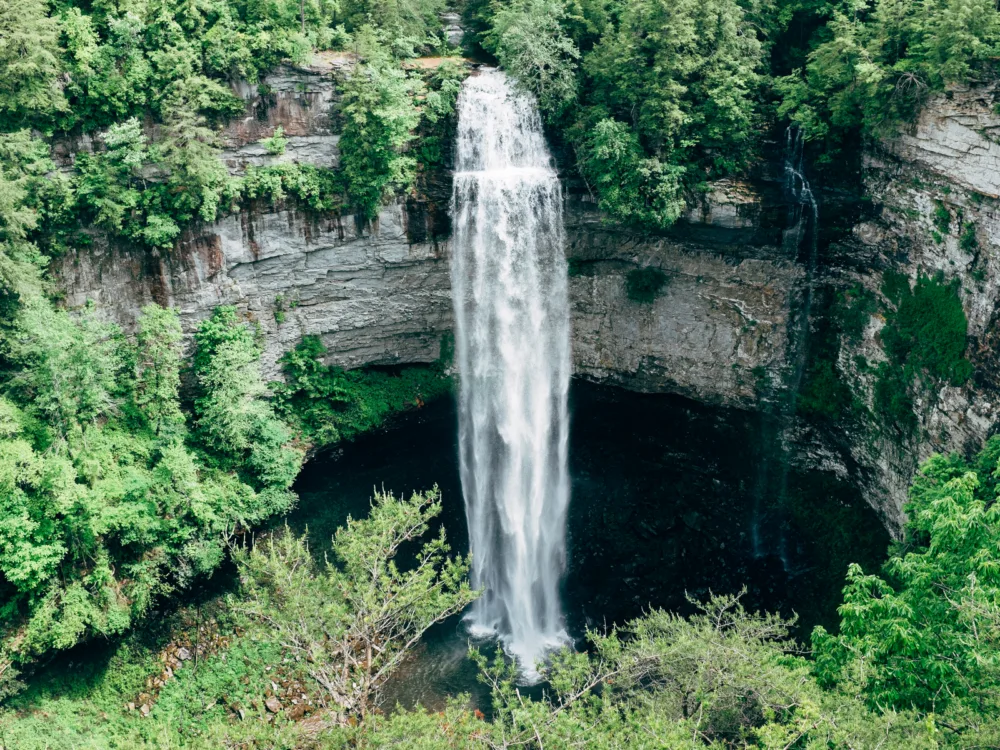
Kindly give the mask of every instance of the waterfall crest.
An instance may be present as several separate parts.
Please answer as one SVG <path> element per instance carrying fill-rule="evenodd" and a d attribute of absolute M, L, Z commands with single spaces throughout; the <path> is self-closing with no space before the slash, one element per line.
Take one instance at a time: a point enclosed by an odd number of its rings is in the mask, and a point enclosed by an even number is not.
<path fill-rule="evenodd" d="M 565 567 L 565 530 L 569 491 L 567 464 L 568 425 L 567 398 L 570 373 L 569 319 L 561 192 L 533 97 L 514 90 L 504 73 L 487 69 L 466 81 L 458 99 L 457 169 L 453 188 L 454 244 L 451 266 L 456 323 L 456 354 L 460 375 L 459 418 L 460 469 L 470 536 L 473 584 L 486 590 L 469 615 L 474 631 L 497 634 L 529 678 L 545 651 L 566 642 L 559 596 L 560 581 Z"/>

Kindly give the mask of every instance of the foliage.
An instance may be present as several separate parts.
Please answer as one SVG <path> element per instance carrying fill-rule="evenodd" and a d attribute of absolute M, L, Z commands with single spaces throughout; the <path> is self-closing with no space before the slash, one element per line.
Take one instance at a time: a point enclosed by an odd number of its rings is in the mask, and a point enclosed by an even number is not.
<path fill-rule="evenodd" d="M 963 357 L 966 347 L 967 321 L 958 293 L 958 279 L 946 284 L 942 274 L 932 277 L 919 276 L 912 292 L 905 291 L 897 303 L 896 311 L 891 315 L 883 332 L 883 342 L 890 361 L 905 366 L 911 366 L 935 379 L 958 384 L 965 381 L 971 373 L 971 365 Z"/>
<path fill-rule="evenodd" d="M 396 66 L 374 30 L 366 27 L 363 31 L 366 46 L 362 60 L 348 75 L 342 87 L 341 114 L 343 125 L 339 146 L 343 176 L 349 201 L 367 221 L 375 218 L 384 200 L 396 190 L 409 188 L 413 184 L 416 160 L 404 150 L 415 137 L 414 131 L 421 119 L 413 97 L 422 89 L 422 83 Z"/>
<path fill-rule="evenodd" d="M 368 520 L 350 521 L 334 537 L 334 561 L 321 568 L 303 540 L 284 532 L 236 552 L 243 592 L 228 601 L 238 626 L 231 645 L 193 670 L 186 664 L 161 692 L 147 720 L 134 720 L 114 707 L 143 685 L 143 675 L 156 663 L 149 648 L 119 649 L 105 678 L 55 671 L 61 680 L 86 682 L 64 699 L 35 687 L 14 705 L 44 710 L 51 726 L 44 730 L 36 714 L 12 722 L 13 713 L 0 713 L 0 731 L 19 747 L 174 747 L 175 736 L 188 748 L 256 740 L 268 747 L 441 748 L 570 747 L 586 736 L 587 747 L 698 748 L 708 747 L 807 748 L 853 747 L 922 748 L 992 746 L 999 734 L 1000 655 L 1000 511 L 995 499 L 1000 483 L 1000 438 L 993 438 L 975 459 L 935 456 L 924 464 L 911 489 L 905 535 L 885 567 L 885 577 L 864 574 L 857 564 L 849 568 L 838 632 L 815 629 L 812 656 L 788 636 L 793 621 L 743 610 L 739 596 L 712 596 L 688 619 L 658 609 L 604 633 L 589 631 L 587 650 L 555 652 L 546 667 L 547 690 L 532 694 L 518 688 L 516 666 L 471 652 L 491 693 L 491 717 L 471 710 L 459 695 L 443 711 L 403 710 L 376 712 L 383 683 L 427 626 L 460 609 L 477 595 L 465 581 L 469 560 L 450 557 L 443 536 L 415 546 L 441 508 L 437 491 L 403 500 L 378 494 Z M 260 703 L 279 658 L 283 674 L 300 680 L 326 708 L 325 730 L 287 723 L 282 712 L 268 719 Z M 238 706 L 245 721 L 227 722 Z"/>
<path fill-rule="evenodd" d="M 233 467 L 253 477 L 262 489 L 271 490 L 269 499 L 275 503 L 274 511 L 288 509 L 292 499 L 283 490 L 291 485 L 300 468 L 302 457 L 301 450 L 291 447 L 292 433 L 277 416 L 271 403 L 265 398 L 267 390 L 260 373 L 258 362 L 262 352 L 254 331 L 238 319 L 234 307 L 220 307 L 199 328 L 195 336 L 197 348 L 193 369 L 201 393 L 195 401 L 196 423 L 203 441 L 222 466 Z"/>
<path fill-rule="evenodd" d="M 446 9 L 447 3 L 443 0 L 342 0 L 342 13 L 349 31 L 355 32 L 367 26 L 377 26 L 390 43 L 392 54 L 401 57 L 413 57 L 418 49 L 438 48 L 443 45 L 439 17 Z"/>
<path fill-rule="evenodd" d="M 997 647 L 1000 643 L 1000 588 L 997 576 L 1000 535 L 1000 507 L 996 501 L 997 458 L 1000 444 L 994 437 L 972 464 L 956 457 L 935 456 L 925 462 L 911 488 L 905 537 L 884 567 L 885 577 L 867 575 L 856 565 L 849 572 L 841 610 L 841 632 L 835 636 L 820 628 L 813 634 L 817 675 L 824 683 L 847 682 L 855 684 L 873 707 L 912 707 L 941 716 L 941 722 L 960 732 L 977 730 L 987 717 L 996 715 L 1000 690 Z"/>
<path fill-rule="evenodd" d="M 668 281 L 667 275 L 660 269 L 653 267 L 644 267 L 631 270 L 626 277 L 626 292 L 629 299 L 635 302 L 648 304 L 655 300 L 660 294 Z"/>
<path fill-rule="evenodd" d="M 805 66 L 776 81 L 782 100 L 777 114 L 788 117 L 800 126 L 807 139 L 826 139 L 832 155 L 852 130 L 883 135 L 897 127 L 900 121 L 912 118 L 930 93 L 942 90 L 947 84 L 975 82 L 989 77 L 994 69 L 1000 37 L 1000 14 L 989 0 L 925 0 L 921 2 L 900 2 L 896 0 L 867 0 L 857 3 L 822 7 L 821 13 L 830 20 L 815 35 Z"/>
<path fill-rule="evenodd" d="M 966 225 L 959 238 L 959 245 L 960 249 L 969 254 L 975 253 L 979 246 L 975 224 L 970 222 Z"/>
<path fill-rule="evenodd" d="M 518 0 L 514 2 L 494 2 L 491 27 L 483 39 L 483 46 L 498 59 L 502 67 L 535 96 L 541 108 L 550 117 L 556 117 L 577 95 L 576 64 L 581 54 L 560 24 L 565 15 L 565 4 L 560 0 Z"/>
<path fill-rule="evenodd" d="M 805 376 L 805 383 L 796 397 L 796 408 L 800 413 L 814 415 L 835 421 L 847 415 L 854 405 L 854 398 L 849 386 L 841 378 L 835 362 L 824 358 L 816 358 L 809 363 Z"/>
<path fill-rule="evenodd" d="M 239 524 L 251 524 L 288 507 L 292 499 L 287 489 L 297 469 L 301 454 L 286 447 L 290 434 L 261 400 L 252 380 L 256 360 L 239 359 L 239 373 L 231 373 L 234 346 L 202 352 L 200 378 L 235 399 L 231 407 L 250 422 L 256 444 L 235 464 L 190 447 L 178 395 L 180 361 L 179 326 L 175 313 L 152 306 L 145 308 L 134 344 L 89 308 L 77 317 L 33 297 L 20 305 L 13 330 L 5 341 L 10 366 L 0 404 L 3 427 L 0 436 L 0 567 L 4 604 L 0 611 L 0 683 L 11 679 L 18 665 L 51 650 L 66 649 L 87 638 L 123 633 L 162 594 L 186 585 L 196 575 L 209 573 L 222 559 L 224 546 Z M 200 443 L 237 452 L 244 423 L 230 416 L 208 393 L 193 436 Z M 222 424 L 209 423 L 209 405 Z"/>
<path fill-rule="evenodd" d="M 376 493 L 368 519 L 348 520 L 332 540 L 335 563 L 319 569 L 303 540 L 286 533 L 236 555 L 247 599 L 239 609 L 261 625 L 299 661 L 306 661 L 308 676 L 321 688 L 329 702 L 348 714 L 363 718 L 379 706 L 384 683 L 430 626 L 467 607 L 479 594 L 468 585 L 469 559 L 451 556 L 443 532 L 420 547 L 412 564 L 402 565 L 395 559 L 401 548 L 425 535 L 441 507 L 438 490 L 398 500 L 387 494 Z"/>
<path fill-rule="evenodd" d="M 13 129 L 24 127 L 37 114 L 51 115 L 66 108 L 66 101 L 59 82 L 59 22 L 47 14 L 46 0 L 1 0 L 0 5 L 0 88 L 0 124 Z"/>
<path fill-rule="evenodd" d="M 864 407 L 844 378 L 839 365 L 842 343 L 851 343 L 859 340 L 878 306 L 874 295 L 859 285 L 837 293 L 833 298 L 826 316 L 819 317 L 809 338 L 808 358 L 803 375 L 803 381 L 796 397 L 796 408 L 798 412 L 815 416 L 834 422 L 860 412 Z"/>
<path fill-rule="evenodd" d="M 241 181 L 230 184 L 234 201 L 262 201 L 272 204 L 280 204 L 290 198 L 303 208 L 316 213 L 336 211 L 343 206 L 343 190 L 341 177 L 336 171 L 305 164 L 280 164 L 268 167 L 249 167 Z"/>
<path fill-rule="evenodd" d="M 895 274 L 886 274 L 883 293 L 897 308 L 888 314 L 881 336 L 888 361 L 880 364 L 875 389 L 875 407 L 892 421 L 909 430 L 915 425 L 910 391 L 915 377 L 928 386 L 944 382 L 959 386 L 972 375 L 972 365 L 964 356 L 968 323 L 958 292 L 958 279 L 946 284 L 941 273 L 933 277 L 919 276 L 913 290 L 905 278 Z"/>
<path fill-rule="evenodd" d="M 525 0 L 517 3 L 493 3 L 487 13 L 489 24 L 482 43 L 518 81 L 537 96 L 544 113 L 573 147 L 579 169 L 602 208 L 617 220 L 651 229 L 666 229 L 682 214 L 686 191 L 699 188 L 706 180 L 744 170 L 755 158 L 761 113 L 759 99 L 764 81 L 765 48 L 758 36 L 755 16 L 734 0 L 667 2 L 662 0 L 610 1 Z"/>
<path fill-rule="evenodd" d="M 438 66 L 429 77 L 421 104 L 421 121 L 415 146 L 417 159 L 420 169 L 425 172 L 433 168 L 445 166 L 447 150 L 451 148 L 457 126 L 456 103 L 461 83 L 468 71 L 459 60 L 448 59 Z"/>
<path fill-rule="evenodd" d="M 664 164 L 658 159 L 646 157 L 637 135 L 625 124 L 611 119 L 601 119 L 580 140 L 577 147 L 580 170 L 588 185 L 597 194 L 600 207 L 610 216 L 623 224 L 650 227 L 665 227 L 671 225 L 682 213 L 685 207 L 682 179 L 685 170 L 683 166 L 672 167 Z"/>
<path fill-rule="evenodd" d="M 392 414 L 416 407 L 449 391 L 450 383 L 441 364 L 427 367 L 413 366 L 394 372 L 374 370 L 345 370 L 321 364 L 326 352 L 318 336 L 305 336 L 296 348 L 281 357 L 286 382 L 274 384 L 275 408 L 306 438 L 321 445 L 349 439 L 382 425 Z"/>
<path fill-rule="evenodd" d="M 270 155 L 276 156 L 282 155 L 285 151 L 288 139 L 284 137 L 284 131 L 283 127 L 278 125 L 271 136 L 262 140 L 261 143 Z"/>
<path fill-rule="evenodd" d="M 870 713 L 850 694 L 823 692 L 809 676 L 809 662 L 789 651 L 795 647 L 787 638 L 787 623 L 776 617 L 746 613 L 736 597 L 715 597 L 704 603 L 702 612 L 686 620 L 658 610 L 607 634 L 589 633 L 589 654 L 564 651 L 554 656 L 547 675 L 550 687 L 542 698 L 531 698 L 517 687 L 515 670 L 501 662 L 492 664 L 473 651 L 485 680 L 492 689 L 492 720 L 479 720 L 456 701 L 444 713 L 399 712 L 386 719 L 376 718 L 361 727 L 356 743 L 365 749 L 390 745 L 423 748 L 571 747 L 584 736 L 587 747 L 602 749 L 626 747 L 657 748 L 752 747 L 870 747 L 880 742 L 885 747 L 935 748 L 933 731 L 912 715 Z"/>

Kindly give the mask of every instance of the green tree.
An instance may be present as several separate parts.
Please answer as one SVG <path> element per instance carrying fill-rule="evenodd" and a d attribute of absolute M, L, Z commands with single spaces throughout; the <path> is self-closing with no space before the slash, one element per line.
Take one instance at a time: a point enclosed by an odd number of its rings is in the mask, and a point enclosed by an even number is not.
<path fill-rule="evenodd" d="M 402 550 L 428 533 L 430 522 L 441 512 L 440 493 L 436 489 L 404 500 L 380 493 L 375 495 L 369 517 L 359 520 L 349 519 L 332 540 L 335 562 L 319 568 L 304 541 L 287 532 L 236 555 L 247 600 L 237 606 L 286 647 L 295 659 L 307 663 L 308 674 L 340 712 L 364 718 L 380 705 L 384 684 L 430 626 L 464 609 L 478 594 L 468 584 L 469 559 L 452 557 L 442 529 L 438 536 L 422 544 L 412 562 L 396 559 Z"/>
<path fill-rule="evenodd" d="M 230 466 L 245 465 L 262 485 L 284 489 L 290 486 L 301 466 L 302 451 L 291 446 L 292 436 L 286 425 L 276 416 L 272 404 L 266 399 L 267 389 L 261 377 L 259 366 L 261 351 L 254 335 L 248 326 L 238 321 L 234 308 L 219 308 L 212 317 L 200 326 L 195 338 L 199 350 L 194 364 L 201 395 L 195 401 L 196 423 L 202 440 Z"/>
<path fill-rule="evenodd" d="M 52 115 L 66 106 L 59 79 L 61 73 L 58 22 L 48 15 L 48 3 L 44 0 L 0 0 L 0 122 L 6 123 L 8 127 L 22 127 L 32 121 Z"/>
<path fill-rule="evenodd" d="M 394 63 L 373 29 L 367 28 L 360 32 L 365 39 L 362 59 L 347 77 L 342 87 L 341 114 L 343 126 L 340 143 L 341 167 L 349 201 L 355 206 L 364 219 L 375 219 L 384 200 L 396 190 L 409 188 L 414 180 L 416 159 L 405 151 L 412 140 L 421 117 L 413 98 L 422 88 L 420 81 L 409 76 Z"/>
<path fill-rule="evenodd" d="M 563 0 L 519 0 L 515 2 L 494 2 L 491 27 L 483 39 L 483 46 L 497 58 L 503 68 L 536 97 L 542 110 L 551 118 L 557 118 L 575 98 L 577 93 L 576 68 L 580 53 L 561 25 L 566 13 Z"/>
<path fill-rule="evenodd" d="M 994 437 L 972 465 L 957 457 L 934 456 L 924 463 L 910 490 L 905 537 L 884 567 L 885 577 L 865 574 L 857 565 L 850 569 L 844 593 L 839 634 L 831 634 L 819 627 L 813 635 L 817 675 L 826 684 L 855 684 L 872 706 L 914 708 L 941 716 L 943 721 L 956 728 L 976 728 L 985 718 L 997 715 L 1000 689 L 996 644 L 997 608 L 1000 598 L 1000 506 L 995 502 L 997 462 L 1000 444 Z"/>
<path fill-rule="evenodd" d="M 81 208 L 88 212 L 91 222 L 97 226 L 115 233 L 134 233 L 132 226 L 136 220 L 142 197 L 140 171 L 148 159 L 147 142 L 139 119 L 131 118 L 125 122 L 112 125 L 104 136 L 105 151 L 91 154 L 81 154 L 76 158 L 77 180 L 77 199 Z"/>
<path fill-rule="evenodd" d="M 182 331 L 176 311 L 153 304 L 143 308 L 139 323 L 136 345 L 137 350 L 135 402 L 155 434 L 169 436 L 181 429 L 184 423 L 184 417 L 180 409 L 179 397 L 182 344 Z"/>
<path fill-rule="evenodd" d="M 844 141 L 861 131 L 876 135 L 893 134 L 900 122 L 913 118 L 930 93 L 942 90 L 947 84 L 983 81 L 992 77 L 1000 43 L 1000 14 L 991 0 L 923 0 L 914 3 L 897 0 L 868 0 L 835 8 L 830 19 L 809 55 L 805 67 L 776 82 L 783 100 L 777 112 L 799 125 L 808 139 L 827 140 L 826 160 L 832 160 Z"/>

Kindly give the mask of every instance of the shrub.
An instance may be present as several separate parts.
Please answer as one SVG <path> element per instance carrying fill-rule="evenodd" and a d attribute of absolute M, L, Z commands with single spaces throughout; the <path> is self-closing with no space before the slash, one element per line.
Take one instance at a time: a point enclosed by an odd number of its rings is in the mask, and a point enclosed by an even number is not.
<path fill-rule="evenodd" d="M 269 154 L 276 156 L 284 153 L 288 140 L 284 135 L 283 127 L 278 125 L 271 136 L 262 140 L 261 143 Z"/>
<path fill-rule="evenodd" d="M 629 272 L 626 279 L 626 290 L 628 298 L 634 302 L 646 304 L 653 302 L 660 294 L 668 281 L 668 277 L 662 270 L 652 267 L 646 267 L 638 269 L 634 269 Z"/>

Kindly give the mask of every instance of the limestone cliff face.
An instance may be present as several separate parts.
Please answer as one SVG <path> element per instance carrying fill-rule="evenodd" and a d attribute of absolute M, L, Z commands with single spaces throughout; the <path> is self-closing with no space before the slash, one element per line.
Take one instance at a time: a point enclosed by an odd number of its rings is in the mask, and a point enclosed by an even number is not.
<path fill-rule="evenodd" d="M 946 279 L 960 279 L 960 295 L 969 323 L 969 344 L 966 354 L 977 368 L 975 378 L 961 387 L 947 385 L 918 395 L 914 409 L 919 427 L 909 436 L 877 424 L 830 441 L 804 426 L 796 437 L 801 446 L 811 445 L 818 455 L 835 443 L 842 460 L 825 456 L 841 472 L 854 472 L 891 528 L 899 529 L 908 486 L 918 462 L 935 452 L 974 452 L 995 429 L 1000 410 L 1000 372 L 996 352 L 1000 337 L 1000 260 L 994 250 L 1000 243 L 1000 119 L 993 112 L 993 89 L 956 90 L 936 97 L 927 104 L 914 126 L 897 138 L 869 149 L 864 162 L 864 184 L 876 216 L 853 226 L 851 237 L 831 249 L 833 260 L 823 281 L 839 289 L 858 283 L 879 296 L 885 272 L 891 270 L 911 278 L 941 272 Z M 870 317 L 861 341 L 842 345 L 838 367 L 859 395 L 871 402 L 874 374 L 856 365 L 858 354 L 873 364 L 886 360 L 879 335 L 885 321 L 877 315 Z"/>
<path fill-rule="evenodd" d="M 127 329 L 131 329 L 142 306 L 153 301 L 178 308 L 188 333 L 218 305 L 234 305 L 248 318 L 258 322 L 265 335 L 264 371 L 267 378 L 280 377 L 278 358 L 307 334 L 320 334 L 334 364 L 350 367 L 435 361 L 452 326 L 446 211 L 448 186 L 438 186 L 435 198 L 408 199 L 384 208 L 376 222 L 362 228 L 353 216 L 316 218 L 291 209 L 248 210 L 210 225 L 190 228 L 170 251 L 153 251 L 98 240 L 89 248 L 58 260 L 54 266 L 71 307 L 93 300 Z M 578 375 L 641 390 L 679 392 L 707 402 L 752 406 L 761 375 L 784 368 L 788 318 L 803 272 L 779 250 L 753 239 L 761 211 L 759 196 L 744 186 L 723 183 L 688 219 L 702 234 L 672 239 L 649 239 L 605 225 L 588 204 L 574 198 L 567 203 L 568 253 L 576 273 L 571 282 L 575 364 Z M 247 116 L 224 130 L 224 162 L 237 175 L 250 166 L 294 161 L 335 167 L 338 159 L 334 112 L 337 98 L 334 78 L 350 60 L 327 56 L 302 69 L 283 65 L 257 87 L 238 87 L 247 101 Z M 649 305 L 629 301 L 624 290 L 628 271 L 645 266 L 660 267 L 671 278 L 663 294 Z M 284 154 L 271 156 L 259 142 L 281 126 L 288 141 Z"/>
<path fill-rule="evenodd" d="M 1000 372 L 993 353 L 1000 340 L 1000 258 L 992 251 L 1000 241 L 1000 121 L 992 111 L 992 90 L 955 91 L 930 102 L 913 130 L 867 154 L 864 183 L 875 213 L 827 248 L 820 266 L 803 260 L 775 181 L 718 183 L 668 236 L 650 237 L 605 223 L 586 199 L 571 195 L 566 205 L 574 363 L 577 376 L 650 392 L 676 392 L 705 402 L 761 410 L 773 415 L 798 469 L 830 472 L 860 487 L 891 529 L 899 529 L 907 487 L 919 459 L 938 450 L 975 450 L 994 428 L 1000 404 Z M 171 250 L 157 252 L 100 241 L 53 264 L 70 307 L 92 299 L 129 330 L 142 306 L 152 301 L 178 307 L 188 333 L 218 305 L 229 304 L 260 324 L 265 336 L 264 374 L 279 378 L 278 358 L 307 334 L 320 335 L 334 364 L 351 367 L 435 361 L 453 325 L 448 258 L 447 179 L 422 196 L 386 206 L 372 226 L 360 226 L 353 216 L 314 217 L 289 208 L 251 209 L 207 226 L 191 227 Z M 825 427 L 791 415 L 783 394 L 801 376 L 806 288 L 862 286 L 877 295 L 888 268 L 914 276 L 939 271 L 962 280 L 961 296 L 970 322 L 970 351 L 978 376 L 969 384 L 922 395 L 915 405 L 920 429 L 907 438 L 877 424 Z M 336 75 L 350 60 L 332 55 L 304 68 L 282 67 L 256 88 L 242 87 L 248 115 L 225 130 L 225 163 L 234 175 L 250 166 L 288 161 L 337 166 Z M 885 321 L 872 315 L 861 340 L 842 346 L 837 366 L 861 397 L 870 401 L 874 375 L 855 366 L 858 354 L 874 364 L 884 359 L 879 332 Z M 629 272 L 651 266 L 663 271 L 669 281 L 652 303 L 631 302 L 625 290 Z M 259 143 L 280 125 L 289 141 L 284 154 L 271 156 Z M 942 205 L 951 216 L 947 233 L 940 231 Z M 62 159 L 88 144 L 68 144 Z M 959 240 L 972 226 L 977 242 Z"/>
<path fill-rule="evenodd" d="M 451 330 L 451 299 L 446 244 L 408 241 L 406 205 L 402 203 L 383 210 L 375 229 L 360 229 L 352 216 L 317 219 L 291 210 L 241 214 L 186 233 L 172 250 L 158 252 L 101 243 L 60 261 L 57 267 L 71 307 L 93 300 L 127 329 L 131 329 L 142 306 L 151 302 L 176 307 L 188 334 L 218 305 L 233 305 L 261 326 L 266 347 L 262 360 L 265 377 L 279 377 L 278 358 L 307 334 L 320 334 L 335 364 L 349 367 L 435 361 L 439 356 L 441 337 Z"/>
<path fill-rule="evenodd" d="M 802 290 L 805 270 L 775 245 L 756 246 L 713 230 L 731 229 L 735 217 L 718 198 L 712 208 L 717 219 L 727 217 L 722 226 L 699 222 L 700 236 L 681 234 L 652 239 L 605 224 L 597 212 L 577 203 L 567 214 L 568 253 L 571 271 L 570 290 L 575 371 L 577 375 L 642 391 L 679 393 L 701 401 L 748 407 L 757 404 L 762 380 L 780 380 L 787 365 L 790 314 Z M 628 300 L 626 285 L 629 272 L 644 267 L 656 267 L 667 274 L 666 287 L 652 303 L 639 303 Z"/>

